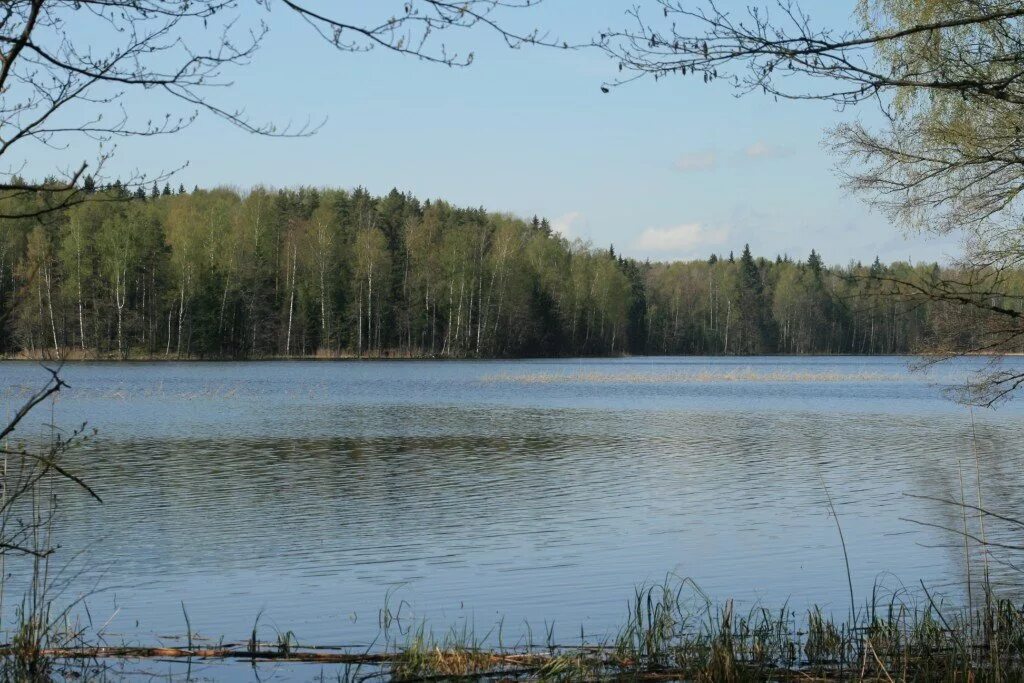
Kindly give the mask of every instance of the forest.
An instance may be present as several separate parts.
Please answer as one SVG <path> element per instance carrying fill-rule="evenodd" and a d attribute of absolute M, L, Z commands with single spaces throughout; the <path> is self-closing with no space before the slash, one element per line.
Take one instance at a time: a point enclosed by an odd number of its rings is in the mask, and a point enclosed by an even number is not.
<path fill-rule="evenodd" d="M 689 262 L 646 262 L 617 255 L 613 246 L 600 248 L 556 234 L 547 219 L 528 219 L 435 201 L 422 201 L 396 190 L 378 198 L 363 189 L 172 189 L 169 185 L 129 191 L 118 183 L 100 188 L 88 176 L 83 186 L 89 200 L 65 207 L 59 192 L 7 196 L 8 205 L 21 202 L 19 216 L 0 220 L 0 352 L 7 356 L 78 358 L 497 357 L 645 354 L 883 354 L 921 351 L 941 335 L 942 305 L 894 296 L 888 279 L 926 279 L 949 275 L 935 264 L 880 263 L 827 266 L 815 250 L 803 259 L 753 257 L 748 248 Z"/>

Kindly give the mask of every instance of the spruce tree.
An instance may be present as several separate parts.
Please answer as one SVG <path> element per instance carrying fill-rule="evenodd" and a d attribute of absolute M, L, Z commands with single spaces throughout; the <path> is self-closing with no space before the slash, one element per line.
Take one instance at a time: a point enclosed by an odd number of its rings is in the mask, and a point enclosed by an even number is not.
<path fill-rule="evenodd" d="M 749 249 L 749 245 L 745 245 L 740 260 L 737 276 L 739 327 L 741 332 L 739 349 L 746 353 L 759 354 L 772 350 L 773 322 L 770 316 L 771 306 L 765 294 L 760 271 Z"/>
<path fill-rule="evenodd" d="M 879 257 L 877 255 L 870 269 L 870 275 L 875 278 L 879 277 L 885 272 L 885 268 L 880 261 Z"/>
<path fill-rule="evenodd" d="M 819 278 L 821 277 L 823 264 L 820 256 L 812 248 L 807 264 L 814 275 Z"/>

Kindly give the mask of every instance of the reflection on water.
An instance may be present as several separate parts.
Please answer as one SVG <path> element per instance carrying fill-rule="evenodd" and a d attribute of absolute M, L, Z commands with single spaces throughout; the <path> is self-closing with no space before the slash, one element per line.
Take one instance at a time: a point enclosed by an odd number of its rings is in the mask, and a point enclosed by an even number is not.
<path fill-rule="evenodd" d="M 952 533 L 914 521 L 957 527 L 960 513 L 933 500 L 904 496 L 959 497 L 958 458 L 973 482 L 971 414 L 943 398 L 939 387 L 963 377 L 966 361 L 929 376 L 907 374 L 904 359 L 690 359 L 604 361 L 172 364 L 72 365 L 64 372 L 72 388 L 55 406 L 62 425 L 87 420 L 101 435 L 73 460 L 107 502 L 102 507 L 77 496 L 67 497 L 60 528 L 61 558 L 74 558 L 69 596 L 99 586 L 107 589 L 89 599 L 91 617 L 101 622 L 114 615 L 108 631 L 141 641 L 184 631 L 180 602 L 185 601 L 194 628 L 207 636 L 245 637 L 261 609 L 266 626 L 294 631 L 303 642 L 366 643 L 378 633 L 378 611 L 390 590 L 405 619 L 427 618 L 440 626 L 470 622 L 483 632 L 503 617 L 506 638 L 553 620 L 564 637 L 603 633 L 619 623 L 634 584 L 676 574 L 694 578 L 710 595 L 798 608 L 812 601 L 846 609 L 846 580 L 841 548 L 824 499 L 823 480 L 834 498 L 847 540 L 857 594 L 865 600 L 877 579 L 892 589 L 921 580 L 956 600 L 964 587 L 963 542 Z M 997 411 L 975 412 L 985 503 L 1009 513 L 1022 510 L 1021 410 L 1012 404 Z M 7 409 L 18 402 L 19 387 L 40 384 L 46 377 L 32 364 L 2 363 L 0 371 Z M 1004 584 L 1014 577 L 1009 567 L 992 566 Z M 520 381 L 517 377 L 554 377 L 549 381 Z"/>

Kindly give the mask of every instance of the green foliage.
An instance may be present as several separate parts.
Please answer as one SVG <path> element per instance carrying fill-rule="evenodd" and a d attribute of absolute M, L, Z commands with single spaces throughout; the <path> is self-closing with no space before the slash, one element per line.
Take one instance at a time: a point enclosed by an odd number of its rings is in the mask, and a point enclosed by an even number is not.
<path fill-rule="evenodd" d="M 0 315 L 0 351 L 7 353 L 193 357 L 342 356 L 420 355 L 448 357 L 619 353 L 628 348 L 635 293 L 643 284 L 624 275 L 620 261 L 583 243 L 570 244 L 551 232 L 546 219 L 529 223 L 511 216 L 419 200 L 397 191 L 375 198 L 360 187 L 352 191 L 302 189 L 275 191 L 257 188 L 245 194 L 223 189 L 172 192 L 169 185 L 136 199 L 117 185 L 92 189 L 96 200 L 37 219 L 5 222 L 0 228 Z"/>
<path fill-rule="evenodd" d="M 651 264 L 556 235 L 546 221 L 459 208 L 442 201 L 424 202 L 396 191 L 376 198 L 364 190 L 252 190 L 244 195 L 232 190 L 159 191 L 141 200 L 129 199 L 117 185 L 94 190 L 94 201 L 32 219 L 0 222 L 0 352 L 120 357 L 421 356 L 466 357 L 615 354 L 896 353 L 916 350 L 937 336 L 940 305 L 900 300 L 883 283 L 885 278 L 935 279 L 937 267 L 900 264 L 829 268 L 813 250 L 806 262 L 756 258 L 745 247 L 740 257 Z M 47 202 L 47 197 L 23 197 L 11 202 Z"/>

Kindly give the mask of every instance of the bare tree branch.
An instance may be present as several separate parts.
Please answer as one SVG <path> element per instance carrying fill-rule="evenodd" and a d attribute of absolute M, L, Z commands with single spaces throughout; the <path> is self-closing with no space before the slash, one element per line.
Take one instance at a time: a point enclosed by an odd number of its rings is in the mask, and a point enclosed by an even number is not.
<path fill-rule="evenodd" d="M 324 122 L 310 122 L 297 126 L 256 121 L 243 109 L 219 102 L 212 94 L 230 85 L 229 71 L 249 64 L 269 32 L 268 18 L 276 10 L 298 15 L 335 48 L 353 53 L 377 48 L 447 66 L 468 66 L 474 53 L 460 54 L 434 38 L 446 30 L 469 31 L 477 28 L 498 36 L 509 48 L 533 45 L 569 48 L 536 29 L 516 31 L 506 23 L 511 12 L 533 8 L 541 0 L 416 0 L 372 5 L 384 20 L 362 23 L 319 10 L 300 0 L 254 0 L 263 17 L 236 0 L 9 0 L 0 14 L 0 205 L 11 195 L 4 190 L 60 194 L 60 201 L 48 207 L 0 209 L 0 217 L 37 217 L 94 197 L 80 191 L 86 172 L 100 185 L 111 182 L 102 176 L 102 166 L 113 152 L 108 145 L 116 138 L 161 136 L 180 132 L 205 112 L 251 134 L 280 137 L 302 137 L 314 134 Z M 36 182 L 23 178 L 24 163 L 39 146 L 69 151 L 72 140 L 85 137 L 98 145 L 95 161 L 76 160 L 70 171 Z M 126 111 L 124 96 L 135 89 L 166 95 L 168 114 L 153 120 Z M 121 181 L 130 194 L 153 180 L 141 174 Z"/>

